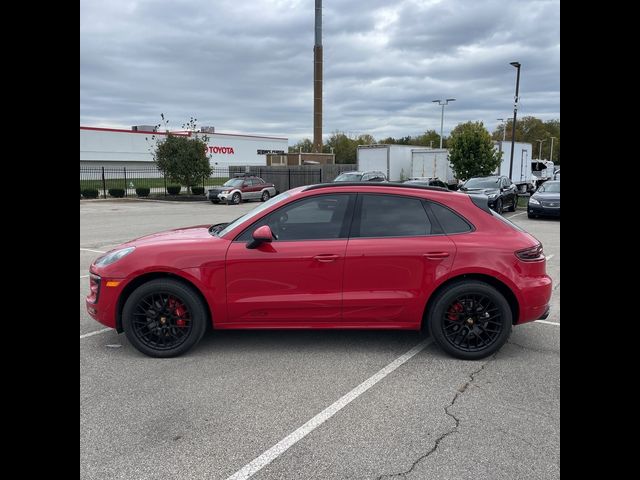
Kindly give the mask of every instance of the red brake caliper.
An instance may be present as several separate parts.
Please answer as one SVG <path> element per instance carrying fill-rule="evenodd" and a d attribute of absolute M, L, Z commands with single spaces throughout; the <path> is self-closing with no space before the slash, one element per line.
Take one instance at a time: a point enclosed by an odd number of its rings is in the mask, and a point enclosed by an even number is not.
<path fill-rule="evenodd" d="M 186 325 L 186 321 L 182 317 L 185 315 L 186 311 L 185 307 L 179 302 L 172 298 L 169 301 L 169 307 L 174 310 L 175 315 L 179 318 L 176 321 L 176 326 L 180 327 L 184 327 Z"/>
<path fill-rule="evenodd" d="M 454 321 L 458 320 L 459 319 L 459 315 L 464 309 L 461 303 L 459 302 L 455 302 L 450 308 L 447 313 L 449 320 Z"/>

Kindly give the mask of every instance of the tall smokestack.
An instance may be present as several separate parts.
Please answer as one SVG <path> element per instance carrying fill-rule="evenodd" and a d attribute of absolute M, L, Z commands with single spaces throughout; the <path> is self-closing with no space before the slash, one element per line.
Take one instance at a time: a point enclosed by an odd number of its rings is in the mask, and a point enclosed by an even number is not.
<path fill-rule="evenodd" d="M 322 137 L 322 87 L 323 75 L 322 70 L 323 64 L 322 41 L 322 0 L 315 0 L 315 34 L 314 57 L 314 148 L 315 153 L 321 153 L 323 144 Z"/>

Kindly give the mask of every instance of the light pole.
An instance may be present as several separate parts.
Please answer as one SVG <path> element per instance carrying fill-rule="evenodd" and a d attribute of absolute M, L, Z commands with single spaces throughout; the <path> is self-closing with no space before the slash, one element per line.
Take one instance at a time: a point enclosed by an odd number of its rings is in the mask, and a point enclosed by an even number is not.
<path fill-rule="evenodd" d="M 506 120 L 503 118 L 499 118 L 496 120 L 501 121 L 504 123 L 503 128 L 503 143 L 506 139 Z"/>
<path fill-rule="evenodd" d="M 542 150 L 542 143 L 547 140 L 545 139 L 541 139 L 543 140 L 536 140 L 539 144 L 539 154 L 538 159 L 539 161 L 542 160 L 541 152 Z"/>
<path fill-rule="evenodd" d="M 510 160 L 509 179 L 512 175 L 514 151 L 515 137 L 515 133 L 517 113 L 517 109 L 519 97 L 519 86 L 520 72 L 521 64 L 518 62 L 510 62 L 510 64 L 517 69 L 516 89 L 515 93 L 514 106 L 514 110 L 512 130 L 512 134 L 511 149 Z"/>
<path fill-rule="evenodd" d="M 551 138 L 550 156 L 550 161 L 553 162 L 553 141 L 556 137 L 551 136 L 550 138 Z"/>
<path fill-rule="evenodd" d="M 443 126 L 444 108 L 450 101 L 454 101 L 457 99 L 453 98 L 447 98 L 449 99 L 441 100 L 443 99 L 436 100 L 432 100 L 432 102 L 437 103 L 442 106 L 441 120 L 440 141 L 440 149 L 442 149 L 443 141 Z"/>

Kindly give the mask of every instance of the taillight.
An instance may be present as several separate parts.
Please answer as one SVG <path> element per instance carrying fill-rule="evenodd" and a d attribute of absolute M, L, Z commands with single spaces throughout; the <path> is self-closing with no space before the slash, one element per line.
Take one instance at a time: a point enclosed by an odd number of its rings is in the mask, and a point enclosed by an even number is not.
<path fill-rule="evenodd" d="M 100 287 L 101 277 L 94 274 L 90 274 L 89 281 L 90 279 L 90 288 L 89 301 L 94 304 L 97 303 L 100 291 Z"/>
<path fill-rule="evenodd" d="M 514 252 L 515 254 L 520 260 L 527 261 L 536 261 L 544 258 L 542 243 L 535 246 Z"/>

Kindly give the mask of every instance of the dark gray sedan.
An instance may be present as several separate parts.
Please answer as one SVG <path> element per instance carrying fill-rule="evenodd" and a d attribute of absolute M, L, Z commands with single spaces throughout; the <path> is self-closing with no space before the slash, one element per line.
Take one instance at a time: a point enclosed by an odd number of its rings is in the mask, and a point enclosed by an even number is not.
<path fill-rule="evenodd" d="M 540 216 L 547 216 L 560 217 L 560 181 L 547 181 L 537 189 L 537 191 L 530 197 L 527 208 L 527 213 L 529 218 L 534 218 Z"/>

